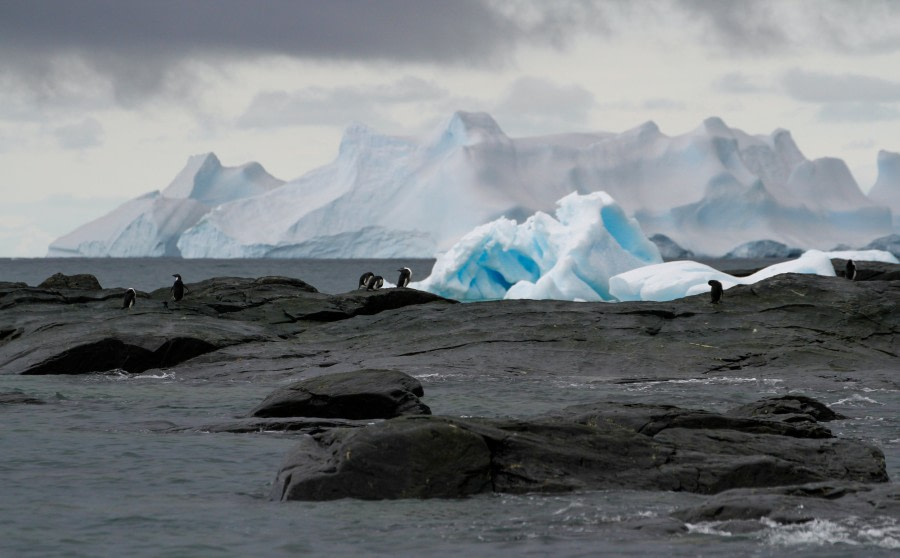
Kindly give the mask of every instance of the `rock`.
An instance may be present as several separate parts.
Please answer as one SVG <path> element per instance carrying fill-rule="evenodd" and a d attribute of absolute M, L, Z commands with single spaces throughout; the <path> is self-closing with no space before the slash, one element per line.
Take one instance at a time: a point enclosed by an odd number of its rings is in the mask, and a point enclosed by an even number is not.
<path fill-rule="evenodd" d="M 583 405 L 531 420 L 489 419 L 460 419 L 436 416 L 402 417 L 355 429 L 338 428 L 306 438 L 286 459 L 278 474 L 272 494 L 274 499 L 292 499 L 456 497 L 487 491 L 514 493 L 617 489 L 662 490 L 714 493 L 740 487 L 764 487 L 832 480 L 871 482 L 887 482 L 883 452 L 863 442 L 831 438 L 797 436 L 789 424 L 768 420 L 735 418 L 706 412 L 663 407 L 670 421 L 654 419 L 657 408 L 617 405 L 622 412 L 603 413 L 596 411 L 612 404 L 598 404 L 588 413 Z M 439 461 L 428 461 L 425 456 L 434 451 L 435 439 L 441 439 Z M 445 467 L 445 462 L 457 463 L 465 473 Z M 786 428 L 785 433 L 770 433 L 779 426 Z"/>
<path fill-rule="evenodd" d="M 364 369 L 356 371 L 324 375 L 296 382 L 279 389 L 265 398 L 249 415 L 255 417 L 307 417 L 338 418 L 354 420 L 391 418 L 403 415 L 430 414 L 430 409 L 418 399 L 425 394 L 418 380 L 402 372 L 390 370 Z"/>
<path fill-rule="evenodd" d="M 273 500 L 331 500 L 350 496 L 361 499 L 433 498 L 455 498 L 491 491 L 491 453 L 482 436 L 457 426 L 453 421 L 438 419 L 423 421 L 418 417 L 405 417 L 361 429 L 334 429 L 317 436 L 306 437 L 286 458 L 270 493 Z"/>
<path fill-rule="evenodd" d="M 103 289 L 96 277 L 90 274 L 81 274 L 67 275 L 60 273 L 56 273 L 42 282 L 38 287 L 41 289 L 59 289 L 82 290 L 94 291 Z"/>
<path fill-rule="evenodd" d="M 45 404 L 46 402 L 40 399 L 18 392 L 7 392 L 5 393 L 0 393 L 0 404 Z"/>
<path fill-rule="evenodd" d="M 900 518 L 900 485 L 894 483 L 870 484 L 828 481 L 824 482 L 768 488 L 733 489 L 710 497 L 702 504 L 675 511 L 672 516 L 687 523 L 695 524 L 699 522 L 767 519 L 782 524 L 804 523 L 813 520 L 842 520 L 849 516 L 868 517 L 875 515 Z"/>
<path fill-rule="evenodd" d="M 256 278 L 219 278 L 189 285 L 190 293 L 180 302 L 171 301 L 168 288 L 160 289 L 148 295 L 139 292 L 139 303 L 129 310 L 121 309 L 122 289 L 97 290 L 91 291 L 40 287 L 0 286 L 0 360 L 0 373 L 33 374 L 81 374 L 114 370 L 138 373 L 157 368 L 170 368 L 223 349 L 270 342 L 275 361 L 293 350 L 293 344 L 277 344 L 314 324 L 362 315 L 371 315 L 412 305 L 432 303 L 449 304 L 454 302 L 412 289 L 388 289 L 372 294 L 325 295 L 300 280 L 280 277 Z M 64 276 L 55 277 L 49 284 L 87 287 L 84 281 L 72 282 Z M 243 374 L 244 359 L 229 357 L 232 373 Z M 222 366 L 215 366 L 215 374 L 222 374 Z"/>
<path fill-rule="evenodd" d="M 846 419 L 847 417 L 835 412 L 823 404 L 812 398 L 800 395 L 788 395 L 786 396 L 768 398 L 733 409 L 728 414 L 734 416 L 761 418 L 768 418 L 788 422 L 820 422 Z"/>
<path fill-rule="evenodd" d="M 884 262 L 868 261 L 855 261 L 857 271 L 855 281 L 895 281 L 900 280 L 900 264 L 896 264 Z M 837 276 L 843 278 L 846 272 L 846 259 L 835 258 L 831 260 Z"/>

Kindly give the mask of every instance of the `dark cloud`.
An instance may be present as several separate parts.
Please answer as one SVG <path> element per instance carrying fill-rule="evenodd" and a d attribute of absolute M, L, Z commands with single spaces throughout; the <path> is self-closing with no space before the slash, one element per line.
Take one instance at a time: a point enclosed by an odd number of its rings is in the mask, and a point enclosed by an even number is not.
<path fill-rule="evenodd" d="M 782 79 L 782 83 L 787 93 L 793 98 L 800 101 L 819 103 L 872 103 L 895 102 L 900 101 L 900 82 L 865 75 L 847 74 L 836 75 L 811 72 L 799 69 L 795 69 L 786 73 Z"/>
<path fill-rule="evenodd" d="M 383 59 L 417 61 L 470 61 L 493 57 L 522 38 L 523 29 L 491 7 L 490 3 L 474 0 L 328 0 L 268 0 L 261 2 L 241 0 L 31 0 L 4 2 L 0 7 L 0 44 L 32 50 L 101 52 L 147 58 L 205 52 L 281 54 L 298 57 L 346 59 Z"/>
<path fill-rule="evenodd" d="M 772 55 L 800 49 L 826 49 L 848 53 L 867 54 L 875 52 L 895 52 L 900 50 L 900 3 L 893 0 L 752 0 L 739 1 L 709 0 L 675 0 L 676 11 L 683 11 L 691 22 L 698 22 L 708 37 L 708 44 L 725 48 L 732 54 Z"/>

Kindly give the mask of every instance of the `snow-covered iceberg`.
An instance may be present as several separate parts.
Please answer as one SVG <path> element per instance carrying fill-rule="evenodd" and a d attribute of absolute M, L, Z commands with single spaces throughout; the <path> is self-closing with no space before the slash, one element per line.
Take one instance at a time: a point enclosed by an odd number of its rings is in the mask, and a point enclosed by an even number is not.
<path fill-rule="evenodd" d="M 47 255 L 51 257 L 68 256 L 91 257 L 137 257 L 180 256 L 176 244 L 182 233 L 194 225 L 215 206 L 232 201 L 259 195 L 280 186 L 284 182 L 271 176 L 257 162 L 235 167 L 224 167 L 213 153 L 191 156 L 185 167 L 162 193 L 157 190 L 130 200 L 106 215 L 88 223 L 51 243 Z"/>
<path fill-rule="evenodd" d="M 748 285 L 784 273 L 802 273 L 826 276 L 836 276 L 831 258 L 853 259 L 855 261 L 878 261 L 892 263 L 900 263 L 891 253 L 877 250 L 824 252 L 816 250 L 805 251 L 798 259 L 771 265 L 747 277 L 736 277 L 694 261 L 675 261 L 642 267 L 619 274 L 609 279 L 610 294 L 620 301 L 667 301 L 710 291 L 708 280 L 719 280 L 726 290 L 738 284 Z"/>
<path fill-rule="evenodd" d="M 429 277 L 410 286 L 454 299 L 467 301 L 522 298 L 597 301 L 611 301 L 608 284 L 609 277 L 627 270 L 662 261 L 658 248 L 646 238 L 636 220 L 629 218 L 618 204 L 604 191 L 583 195 L 572 193 L 559 200 L 555 217 L 539 211 L 520 224 L 510 219 L 501 218 L 475 228 L 437 260 Z"/>

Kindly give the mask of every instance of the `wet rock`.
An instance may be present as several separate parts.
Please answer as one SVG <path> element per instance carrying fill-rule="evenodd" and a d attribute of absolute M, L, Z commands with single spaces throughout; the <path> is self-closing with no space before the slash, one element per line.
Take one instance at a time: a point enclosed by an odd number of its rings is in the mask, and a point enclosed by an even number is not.
<path fill-rule="evenodd" d="M 733 409 L 727 414 L 735 416 L 758 418 L 768 418 L 788 422 L 821 422 L 846 419 L 847 417 L 835 412 L 820 402 L 812 398 L 800 395 L 788 395 L 786 396 L 768 398 Z"/>
<path fill-rule="evenodd" d="M 455 498 L 491 491 L 491 453 L 483 437 L 459 426 L 452 421 L 437 419 L 423 421 L 416 417 L 404 417 L 362 429 L 334 429 L 317 436 L 306 437 L 287 455 L 272 489 L 271 498 L 275 500 L 332 500 L 350 496 L 361 499 L 419 498 Z"/>
<path fill-rule="evenodd" d="M 370 315 L 406 306 L 431 303 L 448 304 L 452 301 L 410 289 L 402 289 L 403 293 L 381 292 L 364 295 L 324 295 L 301 280 L 280 277 L 246 278 L 219 278 L 188 285 L 190 291 L 182 301 L 172 301 L 167 287 L 150 294 L 138 293 L 138 301 L 132 309 L 122 309 L 122 289 L 96 290 L 71 290 L 75 287 L 87 289 L 89 281 L 56 275 L 49 287 L 0 286 L 0 373 L 31 374 L 79 374 L 117 370 L 136 373 L 159 368 L 170 368 L 223 349 L 259 343 L 269 343 L 271 359 L 277 360 L 293 350 L 293 344 L 280 343 L 329 316 L 328 320 L 348 319 L 361 314 Z M 229 374 L 243 374 L 246 359 L 228 357 Z M 215 365 L 216 373 L 222 373 L 222 366 Z"/>
<path fill-rule="evenodd" d="M 840 520 L 849 516 L 868 517 L 877 516 L 900 517 L 900 485 L 895 483 L 873 484 L 828 481 L 824 482 L 768 488 L 733 489 L 710 497 L 702 504 L 678 510 L 671 515 L 686 523 L 697 523 L 715 521 L 731 521 L 767 519 L 782 524 L 804 523 L 815 519 L 826 520 Z"/>
<path fill-rule="evenodd" d="M 393 370 L 364 369 L 356 371 L 324 375 L 296 382 L 279 389 L 268 396 L 248 414 L 255 417 L 308 417 L 339 418 L 355 420 L 391 418 L 403 415 L 430 414 L 430 409 L 418 399 L 424 395 L 422 386 L 418 380 L 404 373 Z"/>
<path fill-rule="evenodd" d="M 59 289 L 82 290 L 103 290 L 97 278 L 90 274 L 81 274 L 67 275 L 60 273 L 56 273 L 42 282 L 38 287 L 41 289 Z"/>
<path fill-rule="evenodd" d="M 531 420 L 485 419 L 462 419 L 424 416 L 402 417 L 355 429 L 338 429 L 305 438 L 300 447 L 288 456 L 278 474 L 272 494 L 275 499 L 463 497 L 475 490 L 513 493 L 616 489 L 664 490 L 715 493 L 739 487 L 761 487 L 807 483 L 831 479 L 867 482 L 887 481 L 883 452 L 867 444 L 850 440 L 792 435 L 791 425 L 771 420 L 743 419 L 670 407 L 663 408 L 672 421 L 652 420 L 654 408 L 633 410 L 634 406 L 620 405 L 627 412 L 604 415 L 581 406 Z M 421 469 L 435 464 L 420 457 L 433 450 L 432 442 L 452 432 L 459 444 L 441 444 L 441 465 L 431 470 Z M 457 470 L 444 468 L 444 461 L 460 464 L 467 480 L 489 474 L 489 482 L 462 482 Z M 786 433 L 770 433 L 780 425 Z M 363 461 L 354 461 L 359 454 L 366 456 Z M 442 488 L 431 492 L 431 484 Z"/>

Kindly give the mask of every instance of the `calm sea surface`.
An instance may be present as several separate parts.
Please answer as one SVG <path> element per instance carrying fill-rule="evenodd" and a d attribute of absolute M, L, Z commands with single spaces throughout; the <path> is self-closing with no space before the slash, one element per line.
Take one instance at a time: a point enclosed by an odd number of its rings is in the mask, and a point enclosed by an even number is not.
<path fill-rule="evenodd" d="M 151 375 L 0 376 L 0 392 L 19 391 L 48 401 L 46 405 L 0 405 L 0 557 L 486 556 L 792 556 L 796 557 L 895 556 L 900 548 L 900 518 L 890 517 L 784 526 L 770 525 L 752 533 L 730 533 L 713 524 L 693 525 L 688 533 L 672 535 L 621 528 L 624 521 L 667 516 L 672 510 L 702 501 L 700 496 L 684 493 L 609 491 L 554 495 L 489 495 L 460 500 L 395 501 L 269 502 L 268 493 L 282 458 L 295 442 L 283 434 L 210 434 L 158 432 L 162 427 L 221 422 L 243 414 L 275 387 L 251 382 L 188 380 L 164 371 Z M 436 414 L 525 417 L 567 405 L 603 399 L 672 404 L 720 411 L 764 396 L 792 392 L 790 382 L 777 378 L 727 377 L 628 384 L 583 383 L 561 375 L 549 381 L 487 377 L 476 381 L 447 374 L 421 376 L 426 402 Z M 94 273 L 105 287 L 131 286 L 146 291 L 170 285 L 172 273 L 181 273 L 188 283 L 214 276 L 282 275 L 301 278 L 324 292 L 352 291 L 361 272 L 371 270 L 393 281 L 396 268 L 410 265 L 419 280 L 429 273 L 432 260 L 6 260 L 0 260 L 0 281 L 23 281 L 33 286 L 54 273 Z M 884 450 L 891 479 L 900 479 L 900 392 L 851 382 L 803 390 L 852 418 L 829 425 L 837 435 L 867 439 Z"/>

